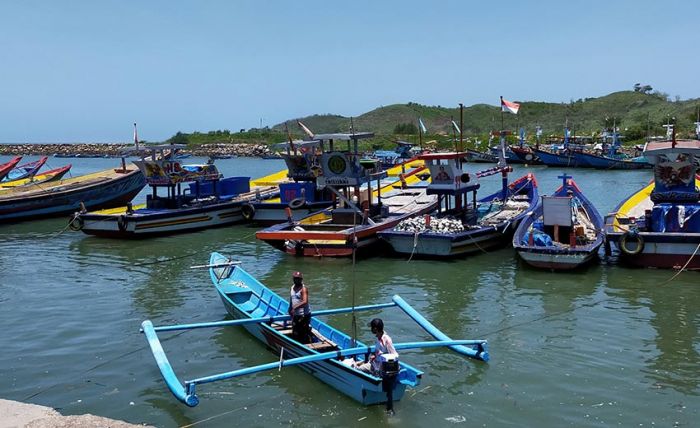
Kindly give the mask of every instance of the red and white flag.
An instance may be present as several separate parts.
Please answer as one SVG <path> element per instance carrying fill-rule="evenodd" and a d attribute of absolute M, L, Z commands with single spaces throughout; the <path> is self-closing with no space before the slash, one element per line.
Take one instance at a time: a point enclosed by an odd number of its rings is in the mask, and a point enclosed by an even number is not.
<path fill-rule="evenodd" d="M 520 107 L 520 104 L 513 102 L 508 101 L 502 98 L 501 96 L 501 107 L 503 112 L 511 112 L 509 113 L 517 114 Z"/>

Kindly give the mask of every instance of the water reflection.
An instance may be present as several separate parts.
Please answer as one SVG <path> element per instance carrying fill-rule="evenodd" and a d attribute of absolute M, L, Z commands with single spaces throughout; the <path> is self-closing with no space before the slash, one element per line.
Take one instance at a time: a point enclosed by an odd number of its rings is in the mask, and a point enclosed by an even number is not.
<path fill-rule="evenodd" d="M 631 308 L 636 308 L 634 315 L 637 321 L 646 323 L 653 328 L 655 334 L 653 338 L 645 341 L 645 345 L 651 349 L 644 353 L 647 366 L 643 371 L 652 384 L 653 388 L 661 389 L 670 388 L 687 395 L 700 395 L 700 374 L 697 369 L 700 365 L 700 354 L 698 350 L 700 339 L 698 324 L 700 317 L 700 290 L 697 286 L 697 273 L 685 272 L 668 284 L 673 272 L 658 270 L 647 270 L 643 276 L 636 275 L 638 269 L 627 269 L 618 267 L 609 271 L 610 294 L 626 300 Z"/>

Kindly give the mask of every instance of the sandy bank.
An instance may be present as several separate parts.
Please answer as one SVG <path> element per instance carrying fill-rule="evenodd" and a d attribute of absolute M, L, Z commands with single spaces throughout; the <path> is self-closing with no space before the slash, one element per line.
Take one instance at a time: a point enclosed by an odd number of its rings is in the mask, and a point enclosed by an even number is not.
<path fill-rule="evenodd" d="M 114 420 L 89 414 L 84 415 L 64 416 L 51 408 L 32 404 L 0 399 L 0 428 L 94 428 L 98 427 L 111 428 L 142 428 L 146 425 L 136 425 L 127 423 L 122 421 Z"/>

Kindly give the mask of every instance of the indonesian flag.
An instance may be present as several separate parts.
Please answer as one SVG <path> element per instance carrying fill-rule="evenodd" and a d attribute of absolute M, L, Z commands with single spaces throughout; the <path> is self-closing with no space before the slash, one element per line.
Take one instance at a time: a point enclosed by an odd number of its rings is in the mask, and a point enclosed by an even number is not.
<path fill-rule="evenodd" d="M 503 112 L 509 112 L 515 114 L 517 114 L 520 107 L 520 104 L 513 102 L 508 101 L 504 99 L 503 100 L 503 97 L 500 98 L 501 102 L 501 107 Z"/>

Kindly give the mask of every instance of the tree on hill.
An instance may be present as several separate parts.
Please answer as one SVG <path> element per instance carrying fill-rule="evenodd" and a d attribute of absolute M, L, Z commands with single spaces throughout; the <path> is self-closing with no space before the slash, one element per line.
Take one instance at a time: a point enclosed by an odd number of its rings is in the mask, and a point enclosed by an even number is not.
<path fill-rule="evenodd" d="M 640 83 L 636 83 L 633 88 L 635 92 L 639 92 L 643 94 L 650 94 L 653 90 L 652 86 L 648 85 L 641 85 Z"/>
<path fill-rule="evenodd" d="M 395 126 L 394 130 L 394 134 L 413 135 L 417 134 L 418 130 L 415 124 L 411 123 L 400 123 Z"/>

